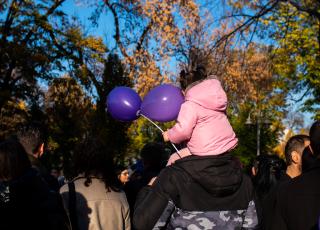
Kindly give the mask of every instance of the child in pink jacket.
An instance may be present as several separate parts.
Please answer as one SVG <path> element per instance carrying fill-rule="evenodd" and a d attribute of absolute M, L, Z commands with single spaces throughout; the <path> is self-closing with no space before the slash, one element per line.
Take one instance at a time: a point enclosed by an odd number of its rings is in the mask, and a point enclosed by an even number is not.
<path fill-rule="evenodd" d="M 227 103 L 227 96 L 221 85 L 220 81 L 213 76 L 206 77 L 204 73 L 204 68 L 198 66 L 197 70 L 190 74 L 185 74 L 182 72 L 180 81 L 182 89 L 185 89 L 185 101 L 182 105 L 177 119 L 177 123 L 170 129 L 163 133 L 164 141 L 170 141 L 177 144 L 186 141 L 187 143 L 187 148 L 180 150 L 180 154 L 175 153 L 170 158 L 167 165 L 171 164 L 176 160 L 191 154 L 201 156 L 218 155 L 229 151 L 236 147 L 238 140 L 230 124 L 226 115 Z"/>

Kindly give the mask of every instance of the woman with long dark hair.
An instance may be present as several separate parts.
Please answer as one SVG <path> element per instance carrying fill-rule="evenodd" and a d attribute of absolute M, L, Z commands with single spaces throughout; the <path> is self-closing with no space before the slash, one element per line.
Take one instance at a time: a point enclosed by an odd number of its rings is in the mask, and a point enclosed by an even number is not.
<path fill-rule="evenodd" d="M 254 173 L 253 181 L 258 198 L 262 200 L 267 196 L 270 191 L 271 190 L 275 187 L 285 169 L 286 169 L 285 162 L 277 156 L 276 155 L 272 155 L 262 154 L 255 159 L 253 167 Z"/>
<path fill-rule="evenodd" d="M 60 191 L 62 195 L 73 229 L 94 229 L 98 230 L 121 229 L 130 229 L 130 221 L 129 208 L 125 194 L 117 186 L 116 176 L 114 172 L 113 161 L 107 151 L 108 147 L 103 142 L 98 139 L 86 139 L 77 149 L 74 156 L 74 168 L 77 175 L 72 181 L 62 187 Z"/>

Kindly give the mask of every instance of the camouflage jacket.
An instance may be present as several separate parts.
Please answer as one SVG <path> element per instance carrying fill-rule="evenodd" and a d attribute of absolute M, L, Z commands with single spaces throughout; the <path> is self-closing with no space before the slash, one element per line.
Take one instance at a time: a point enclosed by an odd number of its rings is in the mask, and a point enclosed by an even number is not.
<path fill-rule="evenodd" d="M 170 229 L 177 229 L 181 230 L 186 229 L 221 229 L 225 230 L 244 229 L 257 229 L 258 223 L 257 215 L 254 201 L 250 201 L 247 210 L 213 211 L 204 212 L 202 211 L 185 211 L 174 206 L 173 202 L 170 200 L 165 210 L 156 224 L 153 228 L 153 230 Z"/>
<path fill-rule="evenodd" d="M 254 199 L 254 190 L 250 178 L 243 174 L 231 154 L 222 156 L 202 157 L 190 156 L 177 161 L 171 166 L 164 169 L 160 174 L 152 187 L 146 187 L 142 189 L 138 195 L 133 217 L 133 222 L 136 229 L 197 229 L 255 229 L 258 225 L 258 221 Z"/>

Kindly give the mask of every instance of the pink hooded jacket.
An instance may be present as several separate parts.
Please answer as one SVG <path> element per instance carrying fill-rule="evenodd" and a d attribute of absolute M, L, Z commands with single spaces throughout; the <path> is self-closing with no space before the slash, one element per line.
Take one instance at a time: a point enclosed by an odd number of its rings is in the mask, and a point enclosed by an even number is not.
<path fill-rule="evenodd" d="M 187 140 L 187 146 L 192 154 L 201 156 L 216 155 L 224 153 L 236 147 L 238 140 L 226 116 L 227 100 L 226 94 L 221 85 L 220 81 L 212 78 L 208 78 L 187 90 L 184 103 L 182 105 L 175 126 L 168 130 L 168 136 L 170 141 L 174 143 L 180 143 Z"/>

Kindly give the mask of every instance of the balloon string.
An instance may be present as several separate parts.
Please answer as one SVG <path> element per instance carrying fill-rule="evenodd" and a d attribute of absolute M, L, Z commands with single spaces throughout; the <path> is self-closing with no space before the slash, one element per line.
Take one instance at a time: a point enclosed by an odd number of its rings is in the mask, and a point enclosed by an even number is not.
<path fill-rule="evenodd" d="M 150 119 L 141 113 L 138 114 L 140 115 L 146 119 L 159 129 L 163 134 L 164 131 L 160 128 L 162 127 L 160 127 Z M 173 147 L 176 151 L 177 153 L 181 160 L 181 158 L 182 158 L 180 154 L 180 152 L 172 142 L 170 142 Z"/>
<path fill-rule="evenodd" d="M 164 131 L 160 128 L 162 127 L 160 127 L 150 119 L 141 113 L 139 114 L 142 116 L 154 125 L 163 133 Z"/>

